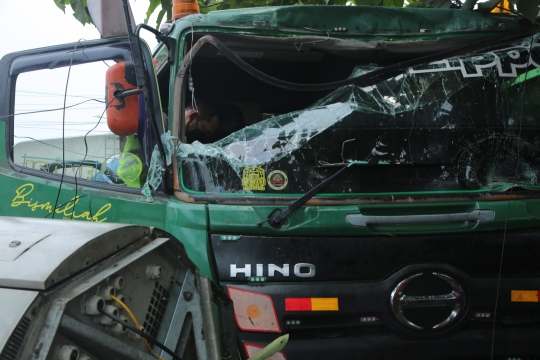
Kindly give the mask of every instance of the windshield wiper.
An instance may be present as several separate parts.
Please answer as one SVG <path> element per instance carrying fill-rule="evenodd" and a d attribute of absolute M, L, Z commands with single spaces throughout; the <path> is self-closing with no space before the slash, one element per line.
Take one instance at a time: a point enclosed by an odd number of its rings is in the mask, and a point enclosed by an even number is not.
<path fill-rule="evenodd" d="M 280 211 L 277 215 L 273 216 L 266 220 L 261 222 L 257 223 L 257 227 L 261 227 L 266 221 L 271 226 L 275 228 L 283 227 L 285 224 L 284 220 L 291 214 L 302 206 L 314 196 L 320 192 L 323 188 L 331 182 L 344 171 L 357 162 L 352 162 L 342 168 L 334 174 L 310 190 L 301 197 L 295 201 L 286 208 Z"/>

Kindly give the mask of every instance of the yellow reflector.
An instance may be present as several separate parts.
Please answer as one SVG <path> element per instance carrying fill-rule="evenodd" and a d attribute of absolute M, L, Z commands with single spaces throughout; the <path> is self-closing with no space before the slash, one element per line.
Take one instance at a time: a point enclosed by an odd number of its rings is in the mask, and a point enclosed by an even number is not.
<path fill-rule="evenodd" d="M 314 311 L 338 311 L 339 309 L 338 302 L 338 298 L 311 298 L 311 310 Z"/>
<path fill-rule="evenodd" d="M 539 298 L 538 295 L 539 291 L 535 290 L 512 290 L 511 293 L 511 302 L 539 302 Z"/>

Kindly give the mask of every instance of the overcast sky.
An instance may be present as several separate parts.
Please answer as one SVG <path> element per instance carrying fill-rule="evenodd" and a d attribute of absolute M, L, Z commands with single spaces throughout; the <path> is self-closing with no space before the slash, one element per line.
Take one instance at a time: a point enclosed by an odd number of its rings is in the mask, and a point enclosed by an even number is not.
<path fill-rule="evenodd" d="M 2 37 L 0 41 L 0 58 L 8 53 L 23 50 L 59 44 L 76 42 L 80 39 L 97 39 L 101 36 L 93 25 L 82 26 L 72 15 L 71 7 L 67 6 L 65 14 L 56 7 L 53 0 L 0 0 L 0 33 Z M 144 19 L 149 0 L 130 0 L 136 23 L 141 23 Z M 154 37 L 147 32 L 141 31 L 142 35 L 152 48 L 156 43 Z M 149 25 L 155 25 L 155 14 Z"/>
<path fill-rule="evenodd" d="M 15 114 L 22 114 L 15 117 L 15 143 L 31 139 L 42 139 L 61 138 L 63 130 L 66 137 L 82 136 L 99 123 L 90 135 L 98 135 L 108 133 L 105 116 L 103 116 L 105 91 L 105 72 L 110 64 L 99 62 L 94 64 L 76 66 L 72 67 L 67 93 L 65 88 L 68 77 L 68 66 L 52 70 L 42 70 L 23 74 L 18 77 L 16 86 Z M 82 26 L 72 15 L 71 7 L 67 7 L 66 14 L 56 7 L 53 0 L 0 0 L 0 58 L 9 53 L 24 50 L 68 43 L 75 43 L 81 39 L 91 40 L 101 38 L 98 30 L 92 25 Z M 136 23 L 143 22 L 149 0 L 130 0 Z M 68 107 L 85 100 L 89 101 L 67 109 L 64 118 L 62 111 L 56 111 L 32 114 L 24 113 L 62 108 L 65 100 Z M 152 50 L 156 43 L 155 37 L 148 32 L 142 30 L 141 34 Z M 154 26 L 158 10 L 149 23 Z M 96 99 L 102 102 L 93 101 L 88 99 Z"/>

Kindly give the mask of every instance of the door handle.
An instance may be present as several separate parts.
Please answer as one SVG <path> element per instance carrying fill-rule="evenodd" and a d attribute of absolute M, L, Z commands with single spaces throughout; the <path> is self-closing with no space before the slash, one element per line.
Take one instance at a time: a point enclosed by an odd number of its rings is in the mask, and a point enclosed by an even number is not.
<path fill-rule="evenodd" d="M 482 223 L 491 221 L 494 217 L 494 211 L 490 209 L 484 209 L 480 210 L 473 210 L 469 212 L 462 213 L 442 214 L 416 215 L 381 216 L 374 216 L 359 214 L 347 214 L 346 219 L 351 225 L 361 227 L 366 227 L 369 225 L 400 225 L 415 224 L 452 223 L 461 222 Z"/>

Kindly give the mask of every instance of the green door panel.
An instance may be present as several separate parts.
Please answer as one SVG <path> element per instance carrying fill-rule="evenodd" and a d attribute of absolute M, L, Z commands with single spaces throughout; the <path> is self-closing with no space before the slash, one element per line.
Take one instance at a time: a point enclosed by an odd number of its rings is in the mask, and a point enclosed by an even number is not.
<path fill-rule="evenodd" d="M 197 266 L 202 274 L 214 279 L 210 264 L 213 263 L 210 259 L 208 249 L 207 206 L 203 204 L 197 204 L 185 203 L 173 198 L 167 203 L 166 216 L 166 230 L 182 242 L 185 247 L 189 257 Z"/>
<path fill-rule="evenodd" d="M 147 203 L 144 196 L 104 190 L 86 187 L 79 185 L 76 192 L 73 184 L 63 183 L 57 206 L 54 215 L 54 219 L 65 219 L 104 222 L 113 222 L 146 225 L 165 228 L 165 219 L 166 199 L 155 198 L 155 202 Z M 52 213 L 56 200 L 60 182 L 47 180 L 32 176 L 22 176 L 3 172 L 1 176 L 0 181 L 3 185 L 0 190 L 1 197 L 3 201 L 0 210 L 2 214 L 14 216 L 53 218 Z"/>

